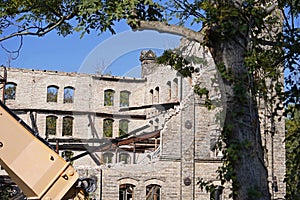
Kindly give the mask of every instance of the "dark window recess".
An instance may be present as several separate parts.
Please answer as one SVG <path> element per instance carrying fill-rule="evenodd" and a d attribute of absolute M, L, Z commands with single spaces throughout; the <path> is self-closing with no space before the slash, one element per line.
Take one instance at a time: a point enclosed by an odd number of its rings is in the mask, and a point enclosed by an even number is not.
<path fill-rule="evenodd" d="M 131 184 L 121 184 L 123 185 L 119 185 L 119 200 L 133 200 L 134 198 L 134 188 L 135 186 Z"/>
<path fill-rule="evenodd" d="M 152 185 L 148 185 L 146 188 L 146 200 L 161 200 L 160 195 L 161 197 L 161 186 L 154 184 L 150 184 Z"/>
<path fill-rule="evenodd" d="M 64 116 L 63 121 L 62 136 L 72 136 L 73 134 L 73 117 L 65 117 Z"/>
<path fill-rule="evenodd" d="M 46 137 L 48 137 L 50 135 L 56 135 L 57 118 L 56 116 L 47 116 L 46 119 Z"/>

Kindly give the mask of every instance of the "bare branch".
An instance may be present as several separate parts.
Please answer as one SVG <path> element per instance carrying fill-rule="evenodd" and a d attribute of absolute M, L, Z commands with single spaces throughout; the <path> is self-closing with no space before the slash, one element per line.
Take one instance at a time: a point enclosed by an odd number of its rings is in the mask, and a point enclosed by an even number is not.
<path fill-rule="evenodd" d="M 163 22 L 155 21 L 139 21 L 139 27 L 138 27 L 133 31 L 138 30 L 138 31 L 149 30 L 153 30 L 157 31 L 161 33 L 168 33 L 186 37 L 187 38 L 198 42 L 201 43 L 204 41 L 204 36 L 205 28 L 204 28 L 199 32 L 186 28 L 182 26 L 172 25 Z"/>

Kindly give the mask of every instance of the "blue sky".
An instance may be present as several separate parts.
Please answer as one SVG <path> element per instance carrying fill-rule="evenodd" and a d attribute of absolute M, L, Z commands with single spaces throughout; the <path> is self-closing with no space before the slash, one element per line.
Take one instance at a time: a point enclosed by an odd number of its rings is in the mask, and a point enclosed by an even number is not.
<path fill-rule="evenodd" d="M 132 32 L 127 25 L 123 23 L 119 23 L 116 27 L 117 34 L 113 36 L 110 32 L 103 33 L 99 36 L 94 32 L 86 35 L 80 39 L 80 33 L 76 33 L 63 37 L 57 35 L 56 32 L 52 32 L 42 37 L 34 37 L 30 36 L 24 37 L 22 47 L 19 56 L 15 61 L 11 59 L 16 54 L 9 54 L 0 48 L 0 64 L 2 65 L 20 68 L 74 72 L 93 73 L 100 68 L 111 74 L 120 76 L 127 75 L 137 76 L 138 68 L 140 63 L 138 59 L 141 50 L 146 49 L 152 49 L 159 53 L 166 49 L 173 48 L 178 46 L 180 37 L 167 34 L 163 34 L 153 31 Z M 19 37 L 3 42 L 4 47 L 12 50 L 16 50 L 20 42 Z"/>

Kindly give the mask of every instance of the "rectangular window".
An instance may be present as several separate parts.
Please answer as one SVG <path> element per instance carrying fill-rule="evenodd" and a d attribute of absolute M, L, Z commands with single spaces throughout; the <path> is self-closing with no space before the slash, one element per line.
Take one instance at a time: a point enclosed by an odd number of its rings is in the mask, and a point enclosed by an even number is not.
<path fill-rule="evenodd" d="M 114 104 L 114 92 L 115 94 L 114 90 L 108 89 L 109 90 L 105 90 L 104 93 L 104 106 L 113 106 Z"/>
<path fill-rule="evenodd" d="M 65 117 L 64 116 L 63 121 L 62 136 L 72 136 L 73 132 L 73 117 Z"/>
<path fill-rule="evenodd" d="M 112 137 L 113 133 L 113 120 L 111 119 L 104 119 L 103 122 L 103 136 L 106 137 Z"/>
<path fill-rule="evenodd" d="M 57 117 L 55 116 L 47 116 L 46 119 L 46 137 L 48 137 L 50 135 L 56 135 L 56 131 Z"/>

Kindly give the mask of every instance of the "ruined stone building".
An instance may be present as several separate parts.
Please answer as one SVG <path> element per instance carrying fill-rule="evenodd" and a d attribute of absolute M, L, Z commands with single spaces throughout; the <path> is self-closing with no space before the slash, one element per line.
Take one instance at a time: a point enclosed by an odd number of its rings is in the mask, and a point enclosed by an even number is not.
<path fill-rule="evenodd" d="M 142 73 L 141 78 L 135 78 L 99 75 L 94 75 L 13 68 L 7 68 L 7 82 L 4 88 L 4 99 L 7 106 L 52 145 L 65 158 L 78 158 L 72 162 L 83 177 L 89 177 L 96 181 L 96 190 L 92 192 L 91 197 L 107 200 L 152 199 L 160 200 L 179 199 L 185 200 L 200 199 L 209 199 L 210 194 L 203 190 L 196 184 L 198 179 L 209 180 L 220 186 L 216 171 L 221 164 L 222 153 L 215 148 L 222 126 L 222 101 L 219 90 L 222 85 L 217 78 L 213 61 L 209 53 L 205 48 L 192 44 L 186 50 L 197 55 L 199 61 L 192 63 L 195 70 L 192 78 L 184 78 L 170 66 L 159 65 L 155 61 L 155 54 L 151 51 L 143 51 L 141 55 Z M 284 125 L 280 122 L 275 122 L 276 135 L 268 134 L 269 125 L 264 116 L 265 106 L 261 106 L 262 137 L 266 151 L 265 161 L 269 171 L 270 190 L 274 199 L 284 198 L 285 186 L 283 182 L 285 170 Z M 200 84 L 208 89 L 210 97 L 216 104 L 215 109 L 208 110 L 205 104 L 205 98 L 193 95 L 193 84 Z M 228 186 L 217 191 L 214 195 L 215 199 L 229 199 L 228 195 L 230 191 Z"/>

